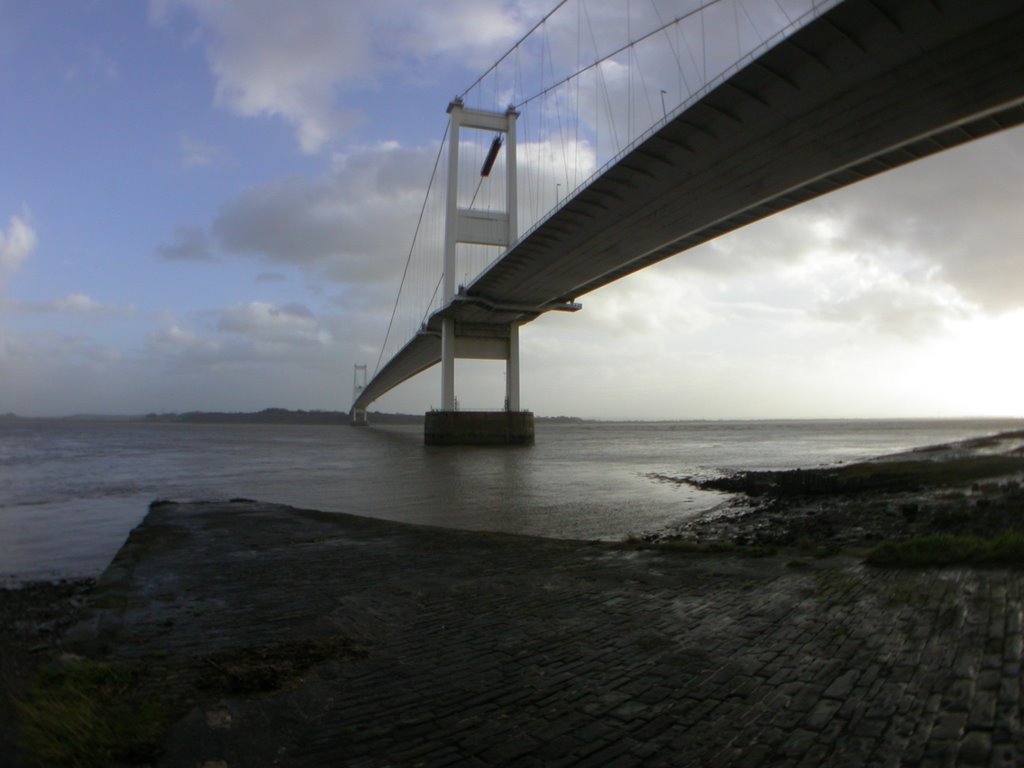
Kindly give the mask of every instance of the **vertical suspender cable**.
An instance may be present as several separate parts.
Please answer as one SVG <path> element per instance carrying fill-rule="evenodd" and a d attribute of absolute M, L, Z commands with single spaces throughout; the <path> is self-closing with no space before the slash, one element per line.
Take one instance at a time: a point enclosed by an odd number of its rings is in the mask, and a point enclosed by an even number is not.
<path fill-rule="evenodd" d="M 444 147 L 448 131 L 448 125 L 446 124 L 438 152 L 435 159 L 433 168 L 424 200 L 420 210 L 412 241 L 393 309 L 391 313 L 387 330 L 375 368 L 374 377 L 379 372 L 382 359 L 389 338 L 403 288 L 412 258 L 417 237 L 422 223 L 430 192 Z"/>

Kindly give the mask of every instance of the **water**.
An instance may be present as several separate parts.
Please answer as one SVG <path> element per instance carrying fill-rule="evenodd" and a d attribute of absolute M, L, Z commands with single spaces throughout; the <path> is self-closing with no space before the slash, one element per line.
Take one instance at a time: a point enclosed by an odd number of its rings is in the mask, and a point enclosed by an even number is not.
<path fill-rule="evenodd" d="M 354 428 L 321 426 L 211 425 L 41 421 L 0 423 L 0 582 L 99 574 L 144 514 L 151 499 L 191 500 L 242 497 L 430 525 L 509 532 L 559 538 L 618 539 L 632 533 L 659 530 L 722 502 L 721 495 L 662 482 L 649 475 L 705 475 L 739 469 L 814 467 L 1024 426 L 1024 420 L 926 420 L 922 421 L 835 421 L 540 424 L 534 448 L 424 448 L 421 427 Z"/>

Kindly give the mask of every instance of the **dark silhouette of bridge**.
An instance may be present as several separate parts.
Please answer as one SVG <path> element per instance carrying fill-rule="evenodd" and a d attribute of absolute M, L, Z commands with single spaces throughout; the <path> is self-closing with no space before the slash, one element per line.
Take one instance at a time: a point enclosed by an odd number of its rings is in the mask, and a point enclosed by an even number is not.
<path fill-rule="evenodd" d="M 549 311 L 578 309 L 579 297 L 641 269 L 738 228 L 831 191 L 954 146 L 1024 122 L 1024 3 L 1014 0 L 848 0 L 820 5 L 785 32 L 674 110 L 663 108 L 651 128 L 520 236 L 516 229 L 516 111 L 475 110 L 458 100 L 450 104 L 449 165 L 444 293 L 416 330 L 356 393 L 352 415 L 361 417 L 371 402 L 414 375 L 442 361 L 442 411 L 454 411 L 454 357 L 505 359 L 508 365 L 506 411 L 518 412 L 518 327 Z M 504 137 L 506 209 L 482 213 L 458 206 L 459 126 Z M 467 283 L 455 287 L 454 250 L 458 242 L 484 243 L 504 249 Z"/>

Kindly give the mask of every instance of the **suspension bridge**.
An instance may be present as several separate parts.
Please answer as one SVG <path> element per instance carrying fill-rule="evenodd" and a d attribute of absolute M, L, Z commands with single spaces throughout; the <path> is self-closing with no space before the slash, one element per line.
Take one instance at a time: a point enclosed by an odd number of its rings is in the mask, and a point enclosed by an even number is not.
<path fill-rule="evenodd" d="M 789 207 L 928 155 L 1024 122 L 1024 4 L 1016 0 L 739 0 L 563 0 L 453 101 L 382 349 L 372 375 L 356 375 L 352 418 L 364 424 L 367 407 L 386 392 L 438 362 L 441 366 L 441 410 L 427 413 L 427 443 L 533 442 L 533 416 L 521 408 L 519 393 L 519 327 L 549 311 L 578 311 L 580 297 L 638 270 Z M 505 409 L 488 413 L 458 411 L 455 391 L 455 358 L 503 359 L 506 365 Z"/>

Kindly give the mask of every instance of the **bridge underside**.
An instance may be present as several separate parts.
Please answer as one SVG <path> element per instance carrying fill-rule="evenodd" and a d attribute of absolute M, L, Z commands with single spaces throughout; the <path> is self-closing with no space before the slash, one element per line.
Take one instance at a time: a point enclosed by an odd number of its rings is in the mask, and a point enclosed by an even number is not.
<path fill-rule="evenodd" d="M 810 199 L 937 152 L 1024 122 L 1024 6 L 1017 0 L 846 0 L 780 43 L 662 126 L 530 231 L 445 307 L 375 376 L 353 406 L 358 411 L 395 386 L 441 360 L 441 318 L 455 318 L 457 335 L 471 337 L 482 328 L 493 334 L 574 302 L 578 297 L 661 260 Z"/>

